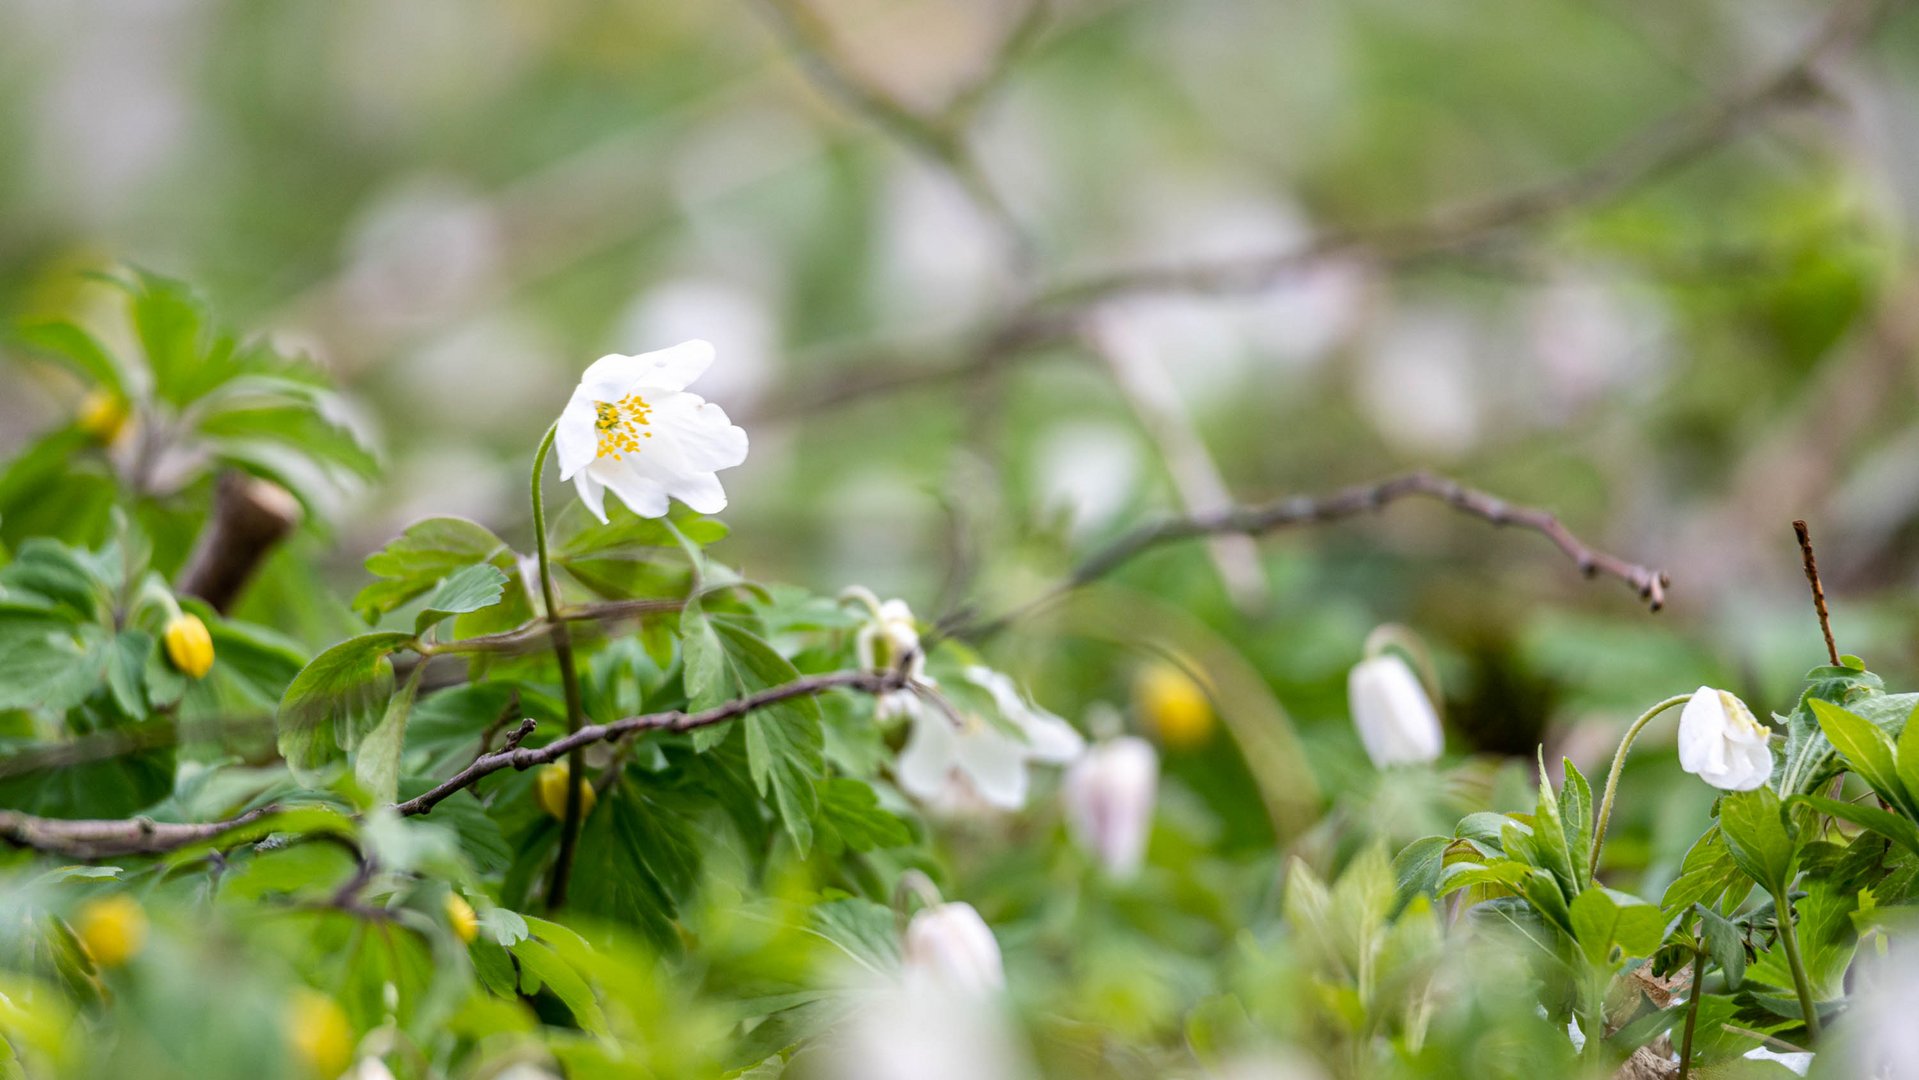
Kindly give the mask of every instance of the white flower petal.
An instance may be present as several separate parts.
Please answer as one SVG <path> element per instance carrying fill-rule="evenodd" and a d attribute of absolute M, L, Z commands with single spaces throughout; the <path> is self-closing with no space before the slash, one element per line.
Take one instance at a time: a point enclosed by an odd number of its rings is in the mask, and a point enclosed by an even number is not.
<path fill-rule="evenodd" d="M 687 473 L 672 481 L 667 488 L 667 493 L 701 514 L 718 514 L 727 507 L 727 499 L 723 486 L 715 474 L 708 472 Z"/>
<path fill-rule="evenodd" d="M 669 393 L 653 401 L 652 426 L 664 438 L 668 438 L 680 457 L 679 467 L 692 471 L 710 472 L 743 464 L 748 452 L 748 438 L 745 431 L 732 423 L 723 409 L 694 394 Z"/>
<path fill-rule="evenodd" d="M 609 354 L 594 362 L 583 374 L 581 383 L 601 400 L 613 400 L 640 389 L 649 388 L 665 391 L 681 391 L 713 363 L 714 351 L 710 343 L 696 339 L 668 348 L 636 355 Z"/>
<path fill-rule="evenodd" d="M 908 741 L 895 763 L 895 774 L 902 789 L 921 800 L 932 799 L 941 794 L 958 759 L 959 735 L 948 718 L 938 708 L 922 705 L 914 714 Z"/>
<path fill-rule="evenodd" d="M 1085 741 L 1078 731 L 1062 718 L 1035 707 L 1016 720 L 1027 738 L 1026 753 L 1032 760 L 1055 764 L 1069 763 L 1079 757 L 1085 749 Z"/>
<path fill-rule="evenodd" d="M 592 477 L 589 473 L 582 471 L 573 478 L 581 501 L 596 518 L 603 523 L 608 523 L 608 518 L 604 510 L 604 485 Z"/>
<path fill-rule="evenodd" d="M 1025 803 L 1028 784 L 1026 765 L 1028 754 L 1026 747 L 977 720 L 979 730 L 964 732 L 958 740 L 957 753 L 959 766 L 979 796 L 988 803 L 1009 810 L 1020 809 Z"/>
<path fill-rule="evenodd" d="M 554 446 L 562 480 L 570 480 L 596 458 L 598 446 L 598 438 L 595 426 L 596 417 L 593 399 L 583 387 L 575 390 L 560 418 L 556 429 Z"/>
<path fill-rule="evenodd" d="M 1443 750 L 1443 735 L 1435 708 L 1410 667 L 1398 655 L 1384 654 L 1361 661 L 1349 673 L 1349 706 L 1356 729 L 1368 755 L 1378 768 L 1434 761 Z"/>
<path fill-rule="evenodd" d="M 658 480 L 648 474 L 635 455 L 622 458 L 603 458 L 596 460 L 586 473 L 611 490 L 635 513 L 644 517 L 662 517 L 669 511 L 668 492 Z"/>

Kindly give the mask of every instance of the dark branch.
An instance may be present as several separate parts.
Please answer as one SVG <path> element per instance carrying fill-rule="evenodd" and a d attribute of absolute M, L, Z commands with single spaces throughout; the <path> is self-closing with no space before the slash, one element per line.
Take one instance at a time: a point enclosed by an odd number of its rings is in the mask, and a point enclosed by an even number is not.
<path fill-rule="evenodd" d="M 1373 484 L 1346 488 L 1325 496 L 1294 496 L 1255 506 L 1233 506 L 1221 510 L 1165 520 L 1123 534 L 1081 562 L 1066 579 L 1036 599 L 988 620 L 959 619 L 943 629 L 946 635 L 978 639 L 991 636 L 1009 624 L 1110 573 L 1142 553 L 1159 545 L 1198 537 L 1225 534 L 1261 535 L 1285 528 L 1334 521 L 1376 511 L 1403 498 L 1415 496 L 1437 499 L 1456 509 L 1500 526 L 1510 525 L 1542 533 L 1573 561 L 1587 578 L 1604 574 L 1626 582 L 1655 612 L 1665 604 L 1668 575 L 1590 548 L 1549 512 L 1513 503 L 1421 470 Z"/>
<path fill-rule="evenodd" d="M 903 670 L 883 673 L 844 671 L 801 678 L 698 712 L 673 711 L 629 717 L 607 724 L 589 725 L 541 747 L 529 748 L 520 745 L 535 729 L 535 721 L 526 718 L 508 734 L 501 750 L 483 753 L 453 777 L 417 797 L 395 804 L 393 809 L 405 817 L 428 813 L 443 800 L 504 769 L 522 770 L 558 761 L 576 749 L 649 731 L 682 732 L 725 722 L 786 701 L 844 689 L 878 695 L 907 687 L 908 680 Z M 73 820 L 38 817 L 13 811 L 0 811 L 0 843 L 82 861 L 130 855 L 156 855 L 217 838 L 286 809 L 270 805 L 227 820 L 203 823 L 163 823 L 147 819 Z"/>
<path fill-rule="evenodd" d="M 1796 520 L 1792 523 L 1802 554 L 1803 569 L 1812 593 L 1813 601 L 1830 662 L 1835 667 L 1840 666 L 1841 661 L 1830 625 L 1828 608 L 1807 523 L 1803 520 Z"/>
<path fill-rule="evenodd" d="M 699 712 L 674 711 L 630 717 L 606 724 L 589 725 L 538 748 L 519 747 L 513 738 L 501 751 L 484 754 L 454 776 L 418 796 L 395 805 L 396 811 L 405 816 L 427 813 L 440 802 L 492 774 L 509 768 L 521 770 L 558 761 L 574 749 L 650 731 L 682 732 L 721 723 L 794 698 L 814 696 L 838 689 L 850 689 L 876 695 L 904 688 L 908 681 L 902 672 L 879 673 L 846 671 L 800 678 Z"/>

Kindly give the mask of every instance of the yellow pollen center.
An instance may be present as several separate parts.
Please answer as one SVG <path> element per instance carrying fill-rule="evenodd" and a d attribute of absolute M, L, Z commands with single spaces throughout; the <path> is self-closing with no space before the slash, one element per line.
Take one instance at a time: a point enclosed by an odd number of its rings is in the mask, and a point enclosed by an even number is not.
<path fill-rule="evenodd" d="M 602 458 L 611 456 L 618 461 L 625 453 L 639 453 L 641 448 L 640 439 L 652 437 L 652 433 L 643 429 L 649 426 L 652 407 L 635 393 L 613 402 L 595 402 L 596 416 L 595 427 L 598 434 L 597 457 Z"/>

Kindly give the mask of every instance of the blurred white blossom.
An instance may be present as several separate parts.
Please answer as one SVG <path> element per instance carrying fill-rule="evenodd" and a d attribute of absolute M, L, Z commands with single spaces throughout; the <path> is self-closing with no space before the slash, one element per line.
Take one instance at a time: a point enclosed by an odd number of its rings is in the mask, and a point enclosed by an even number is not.
<path fill-rule="evenodd" d="M 1141 483 L 1142 453 L 1137 437 L 1115 423 L 1070 422 L 1053 427 L 1043 436 L 1034 456 L 1035 487 L 1041 508 L 1066 508 L 1074 532 L 1092 531 L 1110 522 L 1133 502 Z"/>
<path fill-rule="evenodd" d="M 1001 954 L 994 934 L 974 907 L 964 902 L 943 902 L 920 909 L 911 919 L 904 936 L 902 958 L 908 983 L 925 982 L 949 990 L 968 995 L 988 995 L 1003 989 L 1005 981 Z"/>
<path fill-rule="evenodd" d="M 1422 308 L 1399 313 L 1372 337 L 1363 351 L 1357 388 L 1359 399 L 1382 438 L 1396 450 L 1409 455 L 1431 458 L 1454 458 L 1469 450 L 1481 436 L 1482 420 L 1476 361 L 1484 340 L 1465 314 L 1441 308 Z"/>
<path fill-rule="evenodd" d="M 911 732 L 894 768 L 901 788 L 923 801 L 950 798 L 949 781 L 957 776 L 986 803 L 1004 810 L 1017 810 L 1025 804 L 1029 784 L 1028 763 L 1062 764 L 1075 760 L 1084 749 L 1084 739 L 1066 721 L 1030 703 L 1008 676 L 977 665 L 964 671 L 965 679 L 988 692 L 998 713 L 997 721 L 962 709 L 950 713 L 943 703 L 921 695 L 914 700 Z"/>
<path fill-rule="evenodd" d="M 930 689 L 937 684 L 925 673 L 925 660 L 915 618 L 905 601 L 896 598 L 881 602 L 870 590 L 855 585 L 842 592 L 842 598 L 856 601 L 864 605 L 869 616 L 856 633 L 855 642 L 856 655 L 862 669 L 878 673 L 892 672 L 905 657 L 907 678 L 913 683 Z M 918 694 L 911 686 L 880 695 L 876 708 L 876 719 L 882 722 L 912 714 Z"/>
<path fill-rule="evenodd" d="M 1349 707 L 1365 750 L 1376 766 L 1382 769 L 1397 765 L 1429 762 L 1438 758 L 1443 748 L 1443 735 L 1435 707 L 1421 683 L 1405 660 L 1393 653 L 1383 653 L 1361 661 L 1349 672 Z"/>
<path fill-rule="evenodd" d="M 1137 737 L 1123 736 L 1092 746 L 1066 773 L 1061 793 L 1067 824 L 1076 842 L 1098 860 L 1108 875 L 1122 881 L 1138 873 L 1149 838 L 1157 792 L 1159 767 L 1158 756 L 1151 744 Z"/>
<path fill-rule="evenodd" d="M 438 177 L 414 177 L 380 194 L 362 210 L 347 239 L 342 290 L 353 317 L 386 327 L 430 324 L 451 315 L 473 301 L 496 272 L 503 253 L 502 229 L 491 206 L 456 181 Z"/>

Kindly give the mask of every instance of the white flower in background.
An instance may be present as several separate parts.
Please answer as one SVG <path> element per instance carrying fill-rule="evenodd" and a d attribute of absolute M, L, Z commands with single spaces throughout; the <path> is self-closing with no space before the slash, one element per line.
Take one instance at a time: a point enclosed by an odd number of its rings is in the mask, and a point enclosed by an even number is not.
<path fill-rule="evenodd" d="M 1009 1025 L 1003 1005 L 992 996 L 964 992 L 923 980 L 910 980 L 903 983 L 890 982 L 865 990 L 845 1023 L 821 1040 L 819 1052 L 826 1064 L 821 1070 L 788 1070 L 844 1080 L 1016 1080 L 1036 1075 Z"/>
<path fill-rule="evenodd" d="M 918 799 L 932 801 L 951 798 L 949 781 L 957 774 L 985 803 L 1011 811 L 1024 806 L 1028 787 L 1028 762 L 1063 764 L 1075 759 L 1084 751 L 1084 739 L 1066 721 L 1027 702 L 1009 677 L 978 665 L 965 670 L 966 679 L 989 692 L 1008 731 L 984 717 L 963 713 L 957 716 L 922 694 L 912 701 L 912 730 L 894 769 L 902 789 Z"/>
<path fill-rule="evenodd" d="M 1693 694 L 1681 713 L 1678 735 L 1681 768 L 1719 789 L 1731 791 L 1753 790 L 1766 784 L 1774 768 L 1768 729 L 1758 723 L 1746 705 L 1729 692 L 1702 686 Z"/>
<path fill-rule="evenodd" d="M 392 1072 L 379 1057 L 370 1056 L 361 1059 L 355 1066 L 342 1076 L 339 1080 L 394 1080 Z"/>
<path fill-rule="evenodd" d="M 906 675 L 911 684 L 931 688 L 937 684 L 924 673 L 925 661 L 915 618 L 904 600 L 893 599 L 882 602 L 869 590 L 861 586 L 851 586 L 841 593 L 842 600 L 856 601 L 867 609 L 870 616 L 857 632 L 855 642 L 856 655 L 862 669 L 881 674 L 893 672 L 906 657 Z M 876 719 L 882 723 L 912 714 L 919 694 L 911 686 L 880 695 L 876 709 Z"/>
<path fill-rule="evenodd" d="M 583 503 L 603 522 L 607 520 L 603 504 L 605 491 L 610 488 L 634 512 L 647 518 L 666 515 L 670 496 L 703 514 L 717 513 L 726 506 L 726 496 L 715 472 L 742 464 L 749 448 L 746 432 L 730 422 L 723 409 L 684 389 L 713 362 L 713 348 L 706 342 L 697 340 L 637 356 L 607 355 L 588 367 L 560 419 L 555 441 L 562 478 L 574 480 Z"/>
<path fill-rule="evenodd" d="M 907 927 L 903 944 L 903 965 L 909 982 L 922 981 L 960 993 L 984 996 L 1002 990 L 1005 981 L 1001 954 L 993 933 L 974 907 L 967 903 L 955 901 L 929 905 L 915 914 Z"/>
<path fill-rule="evenodd" d="M 1434 705 L 1409 665 L 1399 655 L 1384 653 L 1361 661 L 1349 672 L 1349 708 L 1367 754 L 1378 768 L 1434 761 L 1443 750 L 1443 734 Z"/>
<path fill-rule="evenodd" d="M 1137 874 L 1145 852 L 1156 798 L 1159 766 L 1157 754 L 1151 744 L 1134 736 L 1122 736 L 1091 747 L 1067 772 L 1061 792 L 1068 827 L 1077 844 L 1097 858 L 1106 872 L 1115 879 L 1125 880 Z"/>
<path fill-rule="evenodd" d="M 1876 1080 L 1919 1080 L 1919 1026 L 1912 1023 L 1912 1002 L 1919 997 L 1919 943 L 1906 931 L 1896 931 L 1870 948 L 1862 938 L 1857 960 L 1847 977 L 1851 1003 L 1821 1042 L 1822 1076 L 1870 1077 Z"/>

